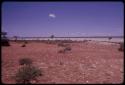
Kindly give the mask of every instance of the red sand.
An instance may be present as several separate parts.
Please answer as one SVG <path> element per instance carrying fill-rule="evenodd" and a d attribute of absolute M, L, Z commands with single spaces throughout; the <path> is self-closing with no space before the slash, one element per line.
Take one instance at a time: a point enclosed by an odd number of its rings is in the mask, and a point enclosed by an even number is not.
<path fill-rule="evenodd" d="M 34 65 L 35 65 L 42 69 L 43 75 L 38 78 L 38 82 L 33 81 L 38 84 L 45 83 L 65 83 L 69 84 L 73 83 L 82 84 L 90 83 L 88 84 L 95 83 L 100 83 L 98 84 L 105 83 L 111 83 L 115 84 L 119 83 L 123 83 L 123 78 L 124 80 L 123 73 L 123 61 L 124 63 L 123 59 L 124 57 L 123 52 L 118 51 L 119 45 L 119 44 L 108 44 L 88 43 L 71 43 L 71 47 L 72 49 L 71 51 L 64 54 L 62 53 L 58 53 L 59 50 L 63 48 L 61 47 L 59 47 L 55 44 L 49 44 L 33 42 L 28 42 L 30 43 L 26 44 L 26 47 L 21 47 L 22 43 L 10 42 L 11 46 L 9 47 L 2 47 L 2 82 L 8 84 L 14 84 L 15 82 L 12 76 L 15 74 L 19 67 L 19 59 L 23 57 L 28 57 L 34 60 Z M 61 61 L 61 65 L 60 63 Z"/>

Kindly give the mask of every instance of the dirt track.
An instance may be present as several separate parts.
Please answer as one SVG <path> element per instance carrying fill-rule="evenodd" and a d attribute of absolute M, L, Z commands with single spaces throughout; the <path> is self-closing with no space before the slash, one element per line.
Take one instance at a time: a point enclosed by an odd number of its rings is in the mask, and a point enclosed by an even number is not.
<path fill-rule="evenodd" d="M 15 73 L 19 67 L 19 65 L 18 60 L 22 57 L 28 57 L 34 60 L 34 65 L 35 65 L 42 69 L 43 75 L 44 76 L 39 77 L 38 80 L 40 82 L 34 82 L 39 84 L 44 83 L 65 83 L 69 84 L 74 83 L 80 84 L 79 83 L 83 84 L 90 83 L 115 83 L 115 84 L 124 82 L 123 81 L 123 74 L 124 76 L 123 67 L 124 67 L 123 62 L 124 62 L 123 59 L 124 57 L 123 52 L 118 51 L 119 45 L 120 44 L 102 44 L 89 42 L 87 43 L 72 43 L 70 44 L 72 49 L 71 51 L 63 54 L 64 53 L 58 53 L 59 50 L 63 48 L 61 47 L 59 47 L 55 44 L 36 43 L 34 42 L 26 44 L 26 47 L 21 47 L 22 43 L 11 42 L 11 46 L 9 47 L 2 47 L 2 82 L 10 84 L 11 83 L 15 83 L 15 82 L 12 77 Z"/>

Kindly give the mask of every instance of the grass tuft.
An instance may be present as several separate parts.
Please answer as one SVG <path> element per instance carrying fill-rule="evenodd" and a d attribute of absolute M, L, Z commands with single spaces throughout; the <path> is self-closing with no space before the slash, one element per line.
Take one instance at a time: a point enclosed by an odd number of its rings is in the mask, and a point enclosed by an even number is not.
<path fill-rule="evenodd" d="M 31 65 L 33 61 L 29 58 L 23 58 L 19 60 L 19 64 L 21 65 L 25 65 L 23 64 L 27 65 Z"/>

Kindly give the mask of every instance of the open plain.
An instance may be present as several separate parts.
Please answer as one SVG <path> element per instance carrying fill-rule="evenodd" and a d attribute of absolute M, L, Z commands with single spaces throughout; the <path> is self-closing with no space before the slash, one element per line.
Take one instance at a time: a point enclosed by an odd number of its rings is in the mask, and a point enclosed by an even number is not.
<path fill-rule="evenodd" d="M 33 64 L 40 68 L 42 71 L 43 76 L 38 77 L 37 81 L 32 81 L 33 83 L 40 84 L 53 84 L 57 83 L 66 84 L 88 84 L 86 83 L 93 84 L 103 84 L 112 83 L 114 84 L 123 83 L 124 76 L 123 68 L 124 70 L 123 59 L 124 57 L 123 52 L 118 50 L 119 46 L 119 44 L 113 43 L 104 43 L 93 41 L 87 41 L 89 42 L 69 43 L 71 49 L 72 50 L 65 53 L 59 53 L 58 51 L 64 48 L 62 47 L 61 47 L 56 44 L 50 44 L 39 42 L 27 42 L 26 47 L 22 47 L 20 46 L 24 43 L 20 42 L 10 42 L 10 46 L 6 47 L 2 47 L 2 82 L 8 84 L 15 84 L 15 81 L 13 77 L 17 71 L 19 67 L 19 59 L 25 57 L 29 58 L 33 60 Z"/>

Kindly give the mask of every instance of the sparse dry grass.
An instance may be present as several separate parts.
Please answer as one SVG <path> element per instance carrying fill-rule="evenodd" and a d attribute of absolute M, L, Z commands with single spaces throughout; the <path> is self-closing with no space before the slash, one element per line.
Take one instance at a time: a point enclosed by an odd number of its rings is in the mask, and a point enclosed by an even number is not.
<path fill-rule="evenodd" d="M 62 49 L 66 47 L 61 47 L 60 47 L 56 45 L 52 45 L 43 43 L 33 42 L 29 42 L 27 47 L 26 48 L 22 48 L 20 47 L 21 43 L 16 43 L 14 42 L 9 44 L 13 45 L 9 47 L 2 47 L 2 82 L 4 83 L 11 84 L 15 84 L 15 80 L 14 82 L 12 77 L 11 79 L 11 75 L 14 75 L 16 71 L 19 67 L 19 63 L 18 60 L 25 56 L 35 61 L 34 64 L 37 67 L 42 68 L 42 72 L 44 76 L 42 76 L 38 77 L 39 82 L 35 82 L 36 84 L 49 83 L 70 83 L 68 84 L 75 83 L 80 83 L 84 84 L 89 83 L 89 84 L 94 83 L 111 83 L 115 84 L 118 83 L 122 83 L 123 79 L 124 70 L 123 69 L 124 62 L 123 61 L 124 57 L 123 53 L 118 51 L 119 45 L 120 44 L 101 44 L 94 42 L 93 44 L 92 40 L 88 45 L 84 45 L 81 41 L 81 43 L 72 43 L 71 47 L 71 51 L 67 51 L 70 53 L 62 54 L 56 53 L 62 48 Z"/>

